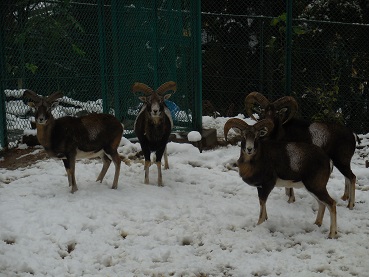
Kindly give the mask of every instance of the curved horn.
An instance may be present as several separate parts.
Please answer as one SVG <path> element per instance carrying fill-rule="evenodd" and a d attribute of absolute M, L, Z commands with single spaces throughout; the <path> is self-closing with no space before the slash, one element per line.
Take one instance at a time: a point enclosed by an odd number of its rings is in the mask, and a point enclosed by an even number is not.
<path fill-rule="evenodd" d="M 258 92 L 252 92 L 248 94 L 245 99 L 245 107 L 247 115 L 256 121 L 257 120 L 253 115 L 252 109 L 253 109 L 254 104 L 258 104 L 263 108 L 264 108 L 270 103 L 268 99 L 262 94 Z"/>
<path fill-rule="evenodd" d="M 284 120 L 282 124 L 284 124 L 289 121 L 292 117 L 294 117 L 298 109 L 298 104 L 294 97 L 290 96 L 285 96 L 283 97 L 278 99 L 272 103 L 277 111 L 279 111 L 284 108 L 287 108 L 288 112 L 288 116 L 286 120 Z"/>
<path fill-rule="evenodd" d="M 259 131 L 260 130 L 266 128 L 267 130 L 268 135 L 273 129 L 274 128 L 274 124 L 272 120 L 268 119 L 263 119 L 259 121 L 253 125 L 254 128 Z"/>
<path fill-rule="evenodd" d="M 147 85 L 143 83 L 142 83 L 137 82 L 133 84 L 132 88 L 132 92 L 134 93 L 138 92 L 142 92 L 146 95 L 150 95 L 153 91 L 153 89 Z"/>
<path fill-rule="evenodd" d="M 42 101 L 40 100 L 43 98 L 38 95 L 33 91 L 29 90 L 25 90 L 23 94 L 24 95 L 22 96 L 30 99 L 36 102 Z"/>
<path fill-rule="evenodd" d="M 173 81 L 169 81 L 165 83 L 160 86 L 156 91 L 157 93 L 161 95 L 162 94 L 166 92 L 166 91 L 173 90 L 171 91 L 176 92 L 176 83 Z"/>
<path fill-rule="evenodd" d="M 52 103 L 59 98 L 63 97 L 63 93 L 58 91 L 59 92 L 55 92 L 50 95 L 46 98 L 46 100 L 48 103 Z"/>
<path fill-rule="evenodd" d="M 224 128 L 224 136 L 226 141 L 227 141 L 227 137 L 228 133 L 231 128 L 237 128 L 241 130 L 245 130 L 245 129 L 250 126 L 244 121 L 238 118 L 231 118 L 225 123 Z"/>

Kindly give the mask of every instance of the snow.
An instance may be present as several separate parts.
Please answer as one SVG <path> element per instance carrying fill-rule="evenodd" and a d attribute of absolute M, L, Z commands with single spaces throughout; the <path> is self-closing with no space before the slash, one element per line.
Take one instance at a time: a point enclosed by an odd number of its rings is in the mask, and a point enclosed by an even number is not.
<path fill-rule="evenodd" d="M 35 129 L 28 129 L 24 130 L 23 134 L 27 136 L 36 136 L 37 134 L 37 130 Z"/>
<path fill-rule="evenodd" d="M 140 145 L 123 138 L 118 151 L 130 162 L 122 163 L 118 189 L 111 190 L 115 166 L 110 167 L 102 184 L 94 182 L 103 165 L 100 159 L 78 161 L 76 165 L 76 177 L 79 190 L 71 195 L 62 161 L 53 159 L 43 160 L 24 168 L 13 170 L 0 169 L 0 276 L 307 276 L 369 276 L 368 254 L 369 250 L 369 205 L 368 201 L 369 179 L 369 169 L 364 166 L 368 156 L 369 135 L 362 135 L 362 149 L 357 149 L 352 162 L 352 168 L 357 177 L 356 203 L 353 211 L 346 208 L 347 203 L 340 199 L 343 193 L 344 177 L 335 168 L 328 183 L 328 190 L 337 203 L 338 239 L 327 239 L 330 219 L 327 211 L 321 227 L 314 225 L 318 206 L 316 200 L 304 189 L 296 190 L 296 202 L 289 205 L 283 188 L 275 188 L 269 197 L 267 207 L 269 219 L 261 225 L 256 225 L 259 213 L 259 203 L 256 189 L 243 183 L 234 165 L 239 155 L 239 146 L 226 146 L 201 152 L 191 144 L 168 143 L 168 150 L 170 169 L 163 171 L 164 187 L 157 187 L 157 166 L 150 167 L 150 185 L 144 185 L 144 168 L 142 160 L 133 158 L 140 149 Z M 222 129 L 227 118 L 209 118 L 204 118 L 204 123 L 217 129 L 218 137 L 223 135 Z"/>
<path fill-rule="evenodd" d="M 189 132 L 187 136 L 188 140 L 188 141 L 192 142 L 196 142 L 200 141 L 202 137 L 200 133 L 197 131 L 192 131 L 190 132 Z"/>

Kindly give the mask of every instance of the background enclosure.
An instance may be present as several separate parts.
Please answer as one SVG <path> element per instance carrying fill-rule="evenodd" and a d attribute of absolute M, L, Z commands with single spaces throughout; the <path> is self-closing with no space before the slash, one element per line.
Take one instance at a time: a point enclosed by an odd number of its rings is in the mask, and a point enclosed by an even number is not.
<path fill-rule="evenodd" d="M 244 112 L 243 101 L 246 95 L 252 91 L 260 91 L 272 100 L 284 95 L 294 95 L 299 102 L 300 115 L 310 120 L 324 120 L 340 121 L 359 133 L 369 132 L 369 117 L 368 112 L 369 46 L 369 4 L 365 1 L 292 1 L 281 2 L 269 1 L 192 1 L 188 0 L 136 1 L 105 0 L 93 1 L 80 0 L 72 1 L 15 1 L 7 0 L 0 3 L 1 36 L 0 41 L 1 88 L 0 101 L 0 143 L 2 147 L 19 139 L 24 129 L 28 128 L 30 112 L 20 96 L 21 89 L 31 89 L 40 94 L 46 95 L 57 90 L 62 90 L 67 97 L 56 112 L 62 115 L 89 112 L 112 112 L 125 124 L 129 134 L 140 103 L 130 90 L 131 85 L 137 81 L 146 83 L 155 88 L 165 81 L 172 80 L 178 82 L 178 90 L 172 97 L 176 129 L 186 131 L 201 128 L 202 115 L 223 116 L 233 116 Z"/>

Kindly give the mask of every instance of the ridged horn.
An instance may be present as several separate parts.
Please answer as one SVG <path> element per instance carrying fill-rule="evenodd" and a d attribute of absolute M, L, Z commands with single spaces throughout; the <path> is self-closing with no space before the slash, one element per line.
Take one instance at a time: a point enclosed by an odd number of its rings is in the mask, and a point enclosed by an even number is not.
<path fill-rule="evenodd" d="M 228 133 L 231 128 L 237 128 L 241 130 L 244 130 L 250 126 L 244 121 L 238 118 L 231 118 L 225 123 L 224 128 L 224 136 L 226 141 L 227 141 L 227 137 Z"/>
<path fill-rule="evenodd" d="M 142 92 L 146 95 L 148 95 L 152 94 L 153 90 L 152 88 L 147 85 L 143 83 L 135 82 L 137 83 L 134 83 L 132 87 L 132 91 L 133 93 Z"/>
<path fill-rule="evenodd" d="M 298 109 L 298 104 L 294 97 L 290 96 L 285 96 L 283 97 L 278 99 L 272 103 L 277 111 L 279 111 L 283 108 L 287 108 L 288 110 L 288 115 L 287 119 L 281 124 L 284 124 L 289 121 L 292 117 L 294 117 Z"/>
<path fill-rule="evenodd" d="M 59 98 L 63 97 L 63 93 L 58 91 L 56 92 L 55 92 L 50 95 L 46 98 L 46 101 L 51 104 L 52 103 Z"/>
<path fill-rule="evenodd" d="M 272 120 L 268 119 L 263 119 L 259 121 L 252 126 L 257 130 L 260 130 L 264 128 L 268 129 L 267 130 L 268 135 L 273 129 L 274 128 L 274 124 Z"/>
<path fill-rule="evenodd" d="M 162 84 L 156 91 L 159 95 L 161 95 L 166 92 L 170 90 L 173 90 L 171 91 L 176 92 L 176 83 L 173 81 L 169 81 L 167 82 Z"/>
<path fill-rule="evenodd" d="M 263 108 L 264 108 L 270 103 L 268 99 L 262 94 L 258 92 L 250 92 L 246 97 L 244 102 L 245 104 L 245 108 L 247 115 L 256 121 L 257 120 L 253 115 L 253 108 L 254 104 L 258 104 Z"/>
<path fill-rule="evenodd" d="M 33 91 L 29 90 L 25 90 L 23 94 L 23 97 L 28 98 L 36 102 L 40 102 L 42 98 Z"/>

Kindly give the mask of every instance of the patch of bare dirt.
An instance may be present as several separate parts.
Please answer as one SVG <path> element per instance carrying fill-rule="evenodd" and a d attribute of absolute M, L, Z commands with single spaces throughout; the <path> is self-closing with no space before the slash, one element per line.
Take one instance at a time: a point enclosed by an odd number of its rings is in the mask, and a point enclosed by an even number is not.
<path fill-rule="evenodd" d="M 45 151 L 40 147 L 29 147 L 26 149 L 13 148 L 5 150 L 0 152 L 0 168 L 4 168 L 12 170 L 19 168 L 26 167 L 29 165 L 33 164 L 37 161 L 47 159 L 48 157 Z"/>
<path fill-rule="evenodd" d="M 50 158 L 41 146 L 37 146 L 35 147 L 28 147 L 27 149 L 13 148 L 2 151 L 0 151 L 0 168 L 6 168 L 4 169 L 14 170 L 20 168 L 26 167 L 33 164 L 38 161 L 48 159 Z M 143 162 L 143 157 L 142 152 L 138 152 L 133 154 L 128 157 L 124 157 L 124 156 L 120 154 L 120 158 L 126 165 L 130 165 L 134 161 Z"/>

